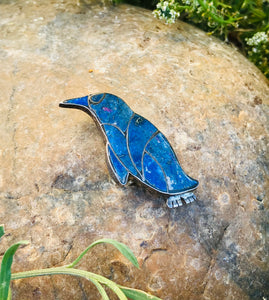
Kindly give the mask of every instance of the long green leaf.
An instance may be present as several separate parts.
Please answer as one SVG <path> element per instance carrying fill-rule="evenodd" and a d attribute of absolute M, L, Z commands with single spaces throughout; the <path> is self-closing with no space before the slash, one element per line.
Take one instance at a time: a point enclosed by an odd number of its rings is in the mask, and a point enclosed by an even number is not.
<path fill-rule="evenodd" d="M 102 297 L 103 300 L 109 300 L 109 298 L 105 290 L 99 282 L 92 278 L 90 280 L 97 288 Z"/>
<path fill-rule="evenodd" d="M 133 300 L 161 300 L 161 299 L 155 296 L 148 294 L 143 291 L 129 288 L 121 286 L 119 286 L 123 293 L 129 298 Z"/>
<path fill-rule="evenodd" d="M 11 280 L 13 280 L 32 277 L 42 276 L 55 275 L 57 274 L 70 275 L 76 276 L 83 277 L 91 281 L 96 281 L 107 286 L 109 288 L 117 295 L 120 300 L 128 300 L 124 293 L 121 290 L 116 283 L 100 275 L 86 271 L 72 268 L 62 267 L 55 267 L 57 268 L 53 268 L 36 270 L 14 273 L 11 276 Z"/>
<path fill-rule="evenodd" d="M 4 234 L 4 225 L 1 224 L 0 227 L 0 239 Z"/>
<path fill-rule="evenodd" d="M 79 256 L 76 260 L 69 265 L 68 265 L 65 267 L 72 268 L 77 265 L 84 255 L 93 247 L 98 244 L 105 243 L 111 244 L 119 250 L 133 265 L 139 269 L 139 265 L 137 260 L 132 251 L 127 246 L 122 243 L 116 241 L 112 239 L 101 239 L 96 241 L 86 248 Z"/>
<path fill-rule="evenodd" d="M 11 266 L 13 261 L 13 257 L 16 251 L 20 245 L 25 245 L 29 243 L 26 241 L 21 241 L 11 246 L 5 253 L 2 260 L 0 274 L 0 299 L 2 300 L 6 300 L 8 297 L 9 288 L 11 276 Z"/>
<path fill-rule="evenodd" d="M 8 296 L 7 300 L 12 300 L 12 293 L 10 287 L 9 288 Z"/>

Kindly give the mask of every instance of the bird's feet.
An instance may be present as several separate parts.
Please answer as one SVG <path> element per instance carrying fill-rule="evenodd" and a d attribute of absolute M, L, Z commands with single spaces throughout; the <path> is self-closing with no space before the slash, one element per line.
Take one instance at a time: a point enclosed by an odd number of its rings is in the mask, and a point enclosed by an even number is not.
<path fill-rule="evenodd" d="M 169 208 L 176 208 L 183 205 L 182 199 L 187 204 L 193 202 L 195 199 L 196 201 L 196 196 L 191 192 L 189 192 L 184 194 L 173 196 L 171 196 L 168 198 L 166 203 Z"/>

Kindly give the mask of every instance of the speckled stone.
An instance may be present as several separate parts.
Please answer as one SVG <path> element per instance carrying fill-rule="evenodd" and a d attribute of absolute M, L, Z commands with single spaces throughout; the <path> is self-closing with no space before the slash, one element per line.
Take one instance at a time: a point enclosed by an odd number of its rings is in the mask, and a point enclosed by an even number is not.
<path fill-rule="evenodd" d="M 191 26 L 181 22 L 168 26 L 155 19 L 149 11 L 125 5 L 113 7 L 98 1 L 11 1 L 0 2 L 0 100 L 0 223 L 5 224 L 6 234 L 0 242 L 0 257 L 8 246 L 19 240 L 29 240 L 31 244 L 17 251 L 12 272 L 63 265 L 70 262 L 93 241 L 100 238 L 113 238 L 126 244 L 132 249 L 140 262 L 141 270 L 136 270 L 111 246 L 97 246 L 78 267 L 101 274 L 121 284 L 141 289 L 167 300 L 188 299 L 269 299 L 268 192 L 268 113 L 269 93 L 268 82 L 262 74 L 235 49 Z M 122 97 L 133 110 L 147 118 L 164 133 L 172 145 L 184 170 L 201 183 L 196 193 L 198 201 L 174 210 L 167 209 L 164 197 L 135 184 L 123 188 L 113 182 L 106 165 L 104 140 L 94 121 L 81 111 L 60 109 L 57 104 L 63 100 L 97 92 L 110 92 Z M 61 276 L 55 276 L 14 281 L 12 285 L 13 299 L 98 299 L 96 289 L 87 280 Z"/>

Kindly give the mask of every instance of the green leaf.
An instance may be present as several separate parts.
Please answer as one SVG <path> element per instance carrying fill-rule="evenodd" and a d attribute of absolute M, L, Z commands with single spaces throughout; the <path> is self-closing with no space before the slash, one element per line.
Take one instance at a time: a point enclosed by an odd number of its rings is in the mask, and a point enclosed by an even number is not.
<path fill-rule="evenodd" d="M 98 282 L 96 286 L 98 286 L 99 291 L 101 291 L 100 284 L 100 283 L 105 285 L 109 288 L 117 295 L 120 300 L 128 300 L 127 298 L 121 289 L 117 284 L 110 280 L 100 275 L 86 271 L 72 268 L 62 267 L 58 267 L 54 268 L 44 269 L 28 271 L 16 273 L 12 273 L 11 280 L 40 276 L 56 275 L 60 274 L 77 276 L 86 278 L 87 279 L 95 283 Z"/>
<path fill-rule="evenodd" d="M 2 260 L 0 274 L 0 298 L 1 300 L 5 300 L 8 298 L 9 288 L 11 276 L 11 266 L 13 261 L 13 257 L 16 251 L 20 245 L 25 245 L 29 243 L 26 241 L 21 241 L 11 246 L 5 253 Z"/>
<path fill-rule="evenodd" d="M 148 294 L 143 291 L 129 288 L 121 286 L 119 286 L 123 293 L 129 298 L 133 300 L 161 300 L 161 299 L 155 296 Z"/>
<path fill-rule="evenodd" d="M 0 227 L 0 239 L 4 234 L 4 225 L 1 224 Z"/>
<path fill-rule="evenodd" d="M 12 293 L 10 287 L 9 288 L 8 296 L 7 300 L 12 300 Z"/>
<path fill-rule="evenodd" d="M 76 260 L 66 267 L 71 268 L 72 268 L 79 263 L 79 262 L 86 253 L 93 247 L 98 244 L 105 243 L 111 244 L 118 249 L 121 253 L 123 255 L 136 267 L 139 269 L 139 265 L 137 260 L 132 251 L 127 246 L 122 243 L 116 241 L 112 239 L 101 239 L 96 241 L 86 248 L 79 256 Z"/>
<path fill-rule="evenodd" d="M 102 297 L 103 300 L 109 300 L 109 298 L 105 290 L 99 282 L 92 278 L 90 279 L 89 279 L 97 288 Z"/>

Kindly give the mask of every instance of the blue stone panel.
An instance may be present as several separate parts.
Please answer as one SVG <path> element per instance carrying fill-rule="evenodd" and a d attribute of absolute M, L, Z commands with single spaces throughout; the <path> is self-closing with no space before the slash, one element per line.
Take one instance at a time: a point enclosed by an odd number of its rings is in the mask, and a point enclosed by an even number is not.
<path fill-rule="evenodd" d="M 129 107 L 123 100 L 116 96 L 111 94 L 105 94 L 104 98 L 101 102 L 96 104 L 90 103 L 90 107 L 93 109 L 97 116 L 101 124 L 110 124 L 116 126 L 122 130 L 124 133 L 126 130 L 130 119 L 133 114 L 133 112 Z"/>
<path fill-rule="evenodd" d="M 64 101 L 64 103 L 76 104 L 77 105 L 86 106 L 87 108 L 88 104 L 88 96 L 83 97 L 77 98 L 76 98 Z"/>
<path fill-rule="evenodd" d="M 146 153 L 145 154 L 143 158 L 143 167 L 145 180 L 149 185 L 158 190 L 163 192 L 167 192 L 167 187 L 165 179 L 165 175 L 160 167 L 157 163 L 151 156 Z"/>
<path fill-rule="evenodd" d="M 173 150 L 172 150 L 171 146 L 165 137 L 162 133 L 158 133 L 149 143 L 146 148 L 146 151 L 150 153 L 160 165 L 164 171 L 169 192 L 173 193 L 182 192 L 187 190 L 194 189 L 199 183 L 195 180 L 194 180 L 187 176 L 180 166 L 176 157 Z"/>
<path fill-rule="evenodd" d="M 117 156 L 120 161 L 126 168 L 129 172 L 136 176 L 138 175 L 138 174 L 129 156 L 129 154 L 127 148 L 126 141 L 125 137 L 119 129 L 113 126 L 109 125 L 104 125 L 104 128 L 109 144 Z"/>
<path fill-rule="evenodd" d="M 110 146 L 108 146 L 108 156 L 110 161 L 113 168 L 113 170 L 121 184 L 126 184 L 128 177 L 128 173 L 126 169 L 125 168 L 112 151 Z"/>
<path fill-rule="evenodd" d="M 98 94 L 90 96 L 91 100 L 90 98 L 90 102 L 92 102 L 97 103 L 101 101 L 103 96 L 104 96 L 104 93 L 99 93 L 101 94 Z"/>
<path fill-rule="evenodd" d="M 144 118 L 136 114 L 135 114 L 130 123 L 128 129 L 128 145 L 130 152 L 130 154 L 137 169 L 141 172 L 142 172 L 142 158 L 145 146 L 153 134 L 157 132 L 157 128 L 154 125 Z"/>

